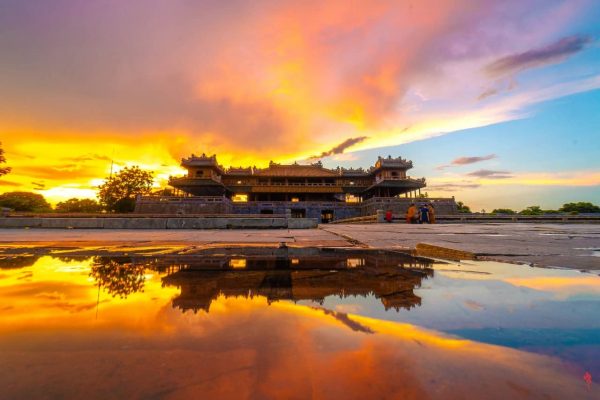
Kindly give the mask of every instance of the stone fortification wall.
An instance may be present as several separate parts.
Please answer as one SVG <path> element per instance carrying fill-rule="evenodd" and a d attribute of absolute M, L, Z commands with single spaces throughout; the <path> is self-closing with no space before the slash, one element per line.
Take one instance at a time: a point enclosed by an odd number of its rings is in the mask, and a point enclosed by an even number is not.
<path fill-rule="evenodd" d="M 364 201 L 362 204 L 362 216 L 377 214 L 377 210 L 390 210 L 396 215 L 404 215 L 411 203 L 420 204 L 425 203 L 429 203 L 433 205 L 438 215 L 453 215 L 458 213 L 456 203 L 454 198 L 389 198 L 377 197 Z"/>
<path fill-rule="evenodd" d="M 0 218 L 0 228 L 46 228 L 69 229 L 262 229 L 284 228 L 293 229 L 302 229 L 317 228 L 318 219 L 298 218 L 284 218 L 280 217 L 270 218 L 224 216 L 222 217 L 154 217 L 150 218 L 144 217 L 123 217 L 111 218 L 107 217 L 91 218 L 64 218 L 56 217 L 52 218 L 36 217 L 6 217 Z"/>
<path fill-rule="evenodd" d="M 306 218 L 316 218 L 320 219 L 322 211 L 327 210 L 333 211 L 334 219 L 342 219 L 360 216 L 361 211 L 359 204 L 351 204 L 340 202 L 292 202 L 278 201 L 268 202 L 263 202 L 232 203 L 232 214 L 258 214 L 267 212 L 275 214 L 285 214 L 289 211 L 293 216 L 303 211 Z"/>
<path fill-rule="evenodd" d="M 187 197 L 165 196 L 144 196 L 137 199 L 136 204 L 135 213 L 142 214 L 232 214 L 232 202 L 228 198 L 216 196 L 214 197 Z"/>
<path fill-rule="evenodd" d="M 225 197 L 183 197 L 149 196 L 138 198 L 135 212 L 141 214 L 179 214 L 183 215 L 190 214 L 235 214 L 240 215 L 267 214 L 284 215 L 289 212 L 295 217 L 302 215 L 306 218 L 321 218 L 323 212 L 332 212 L 334 220 L 353 218 L 364 216 L 375 215 L 378 210 L 390 210 L 397 215 L 403 215 L 411 203 L 430 203 L 434 205 L 437 214 L 450 215 L 457 214 L 457 207 L 453 198 L 447 199 L 434 198 L 426 199 L 404 198 L 395 197 L 391 198 L 378 197 L 366 200 L 360 203 L 306 201 L 302 202 L 270 201 L 256 201 L 236 203 Z"/>

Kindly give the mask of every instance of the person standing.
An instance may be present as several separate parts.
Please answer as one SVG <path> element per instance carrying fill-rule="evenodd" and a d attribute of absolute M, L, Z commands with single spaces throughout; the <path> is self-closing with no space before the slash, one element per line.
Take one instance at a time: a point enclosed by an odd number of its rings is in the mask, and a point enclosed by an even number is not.
<path fill-rule="evenodd" d="M 412 224 L 417 223 L 418 215 L 418 211 L 414 203 L 411 203 L 408 209 L 407 210 L 406 217 L 406 221 L 407 223 Z"/>
<path fill-rule="evenodd" d="M 428 207 L 426 204 L 422 204 L 419 209 L 420 213 L 420 221 L 418 221 L 422 224 L 431 222 L 429 220 L 429 213 Z"/>
<path fill-rule="evenodd" d="M 428 209 L 429 223 L 431 224 L 435 224 L 435 210 L 434 206 L 430 203 L 427 205 Z"/>

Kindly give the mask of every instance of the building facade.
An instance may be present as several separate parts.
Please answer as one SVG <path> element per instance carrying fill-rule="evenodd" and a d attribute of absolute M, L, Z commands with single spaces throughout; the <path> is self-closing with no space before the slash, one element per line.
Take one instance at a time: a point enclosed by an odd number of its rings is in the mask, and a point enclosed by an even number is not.
<path fill-rule="evenodd" d="M 142 213 L 209 214 L 286 214 L 299 218 L 319 218 L 322 222 L 375 214 L 377 209 L 389 209 L 397 213 L 403 213 L 410 203 L 416 200 L 429 201 L 445 208 L 446 214 L 457 211 L 453 199 L 421 199 L 421 191 L 426 185 L 425 178 L 411 178 L 406 172 L 413 167 L 412 162 L 401 158 L 379 157 L 373 166 L 368 169 L 327 169 L 319 162 L 307 165 L 270 163 L 267 168 L 232 168 L 226 169 L 219 165 L 216 156 L 192 155 L 182 160 L 181 164 L 188 172 L 184 177 L 172 177 L 168 183 L 174 188 L 175 196 L 143 197 L 138 200 L 136 211 Z"/>

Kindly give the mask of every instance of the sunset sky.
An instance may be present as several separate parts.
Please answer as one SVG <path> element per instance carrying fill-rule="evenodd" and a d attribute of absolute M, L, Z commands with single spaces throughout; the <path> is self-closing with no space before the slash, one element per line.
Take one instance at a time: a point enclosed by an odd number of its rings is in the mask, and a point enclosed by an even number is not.
<path fill-rule="evenodd" d="M 114 160 L 115 170 L 132 164 L 155 171 L 158 185 L 164 185 L 169 175 L 183 174 L 178 161 L 191 153 L 216 153 L 224 166 L 265 165 L 270 161 L 287 162 L 321 158 L 325 166 L 371 166 L 379 154 L 413 159 L 412 176 L 427 178 L 429 196 L 456 197 L 476 211 L 501 207 L 522 208 L 534 204 L 553 209 L 568 201 L 600 201 L 600 2 L 594 0 L 314 1 L 187 1 L 134 1 L 0 0 L 0 139 L 13 172 L 0 178 L 0 192 L 36 190 L 54 203 L 70 197 L 92 197 Z"/>

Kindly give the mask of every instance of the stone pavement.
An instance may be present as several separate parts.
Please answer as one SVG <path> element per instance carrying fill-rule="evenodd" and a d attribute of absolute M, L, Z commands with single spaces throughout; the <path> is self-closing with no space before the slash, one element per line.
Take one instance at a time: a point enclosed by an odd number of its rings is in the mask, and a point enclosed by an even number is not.
<path fill-rule="evenodd" d="M 321 226 L 322 230 L 338 234 L 372 247 L 387 248 L 412 249 L 420 242 L 474 253 L 479 257 L 508 262 L 519 262 L 542 266 L 551 266 L 568 268 L 600 270 L 600 224 L 547 224 L 511 223 L 412 225 L 395 224 L 331 225 Z"/>
<path fill-rule="evenodd" d="M 348 246 L 349 242 L 337 235 L 318 229 L 260 229 L 256 230 L 236 229 L 223 230 L 219 229 L 205 230 L 161 230 L 91 229 L 0 229 L 0 245 L 18 244 L 53 245 L 76 245 L 83 246 L 103 244 L 108 245 L 130 244 L 145 245 L 174 244 L 197 245 L 224 244 L 228 243 L 237 244 L 276 244 L 284 242 L 289 245 L 306 246 L 333 247 Z"/>
<path fill-rule="evenodd" d="M 43 246 L 58 245 L 86 246 L 104 244 L 121 245 L 132 244 L 148 246 L 163 244 L 203 245 L 220 244 L 275 244 L 284 242 L 292 246 L 342 247 L 347 246 L 360 246 L 393 249 L 414 249 L 419 242 L 475 253 L 479 257 L 509 262 L 520 262 L 542 266 L 554 266 L 567 268 L 600 270 L 600 224 L 527 224 L 523 223 L 477 224 L 466 224 L 411 225 L 401 224 L 377 224 L 321 225 L 319 229 L 297 230 L 280 229 L 250 230 L 128 230 L 88 229 L 74 230 L 52 229 L 0 229 L 0 246 L 29 245 Z"/>

